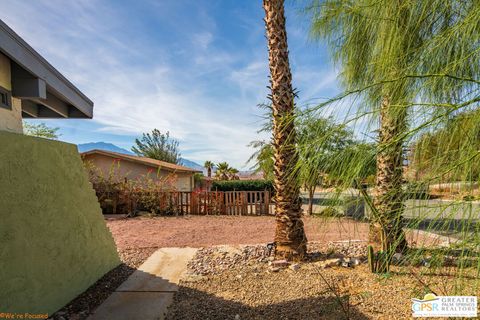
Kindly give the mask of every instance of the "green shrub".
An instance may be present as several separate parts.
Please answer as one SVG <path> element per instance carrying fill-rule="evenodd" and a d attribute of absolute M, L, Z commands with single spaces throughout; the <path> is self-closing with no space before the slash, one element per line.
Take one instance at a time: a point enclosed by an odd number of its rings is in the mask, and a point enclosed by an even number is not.
<path fill-rule="evenodd" d="M 274 191 L 273 182 L 268 180 L 230 180 L 226 181 L 213 181 L 211 190 L 213 191 L 217 190 L 218 191 L 262 191 L 266 190 L 273 193 Z"/>
<path fill-rule="evenodd" d="M 427 183 L 423 182 L 416 181 L 412 181 L 407 183 L 403 186 L 405 194 L 408 199 L 427 199 L 430 197 L 429 194 L 429 187 Z"/>
<path fill-rule="evenodd" d="M 344 215 L 340 212 L 335 208 L 331 206 L 329 206 L 321 211 L 318 215 L 324 217 L 338 217 Z"/>

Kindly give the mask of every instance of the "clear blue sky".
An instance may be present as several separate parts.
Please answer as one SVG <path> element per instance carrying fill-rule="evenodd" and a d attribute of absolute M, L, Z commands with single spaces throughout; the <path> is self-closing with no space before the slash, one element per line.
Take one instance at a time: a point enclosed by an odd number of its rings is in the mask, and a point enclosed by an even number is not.
<path fill-rule="evenodd" d="M 226 161 L 239 168 L 245 168 L 245 163 L 253 150 L 246 145 L 251 141 L 266 137 L 255 132 L 260 128 L 262 111 L 257 108 L 257 104 L 266 102 L 268 79 L 268 66 L 261 0 L 146 0 L 142 1 L 110 0 L 0 0 L 0 17 L 91 99 L 95 102 L 94 120 L 46 120 L 48 125 L 61 127 L 61 140 L 76 143 L 104 141 L 129 149 L 135 137 L 154 128 L 169 132 L 179 141 L 183 157 L 201 163 L 207 160 Z M 303 106 L 322 98 L 334 96 L 338 91 L 337 74 L 325 47 L 309 39 L 307 18 L 301 12 L 301 1 L 286 1 L 287 28 L 294 85 L 299 91 L 299 105 Z"/>

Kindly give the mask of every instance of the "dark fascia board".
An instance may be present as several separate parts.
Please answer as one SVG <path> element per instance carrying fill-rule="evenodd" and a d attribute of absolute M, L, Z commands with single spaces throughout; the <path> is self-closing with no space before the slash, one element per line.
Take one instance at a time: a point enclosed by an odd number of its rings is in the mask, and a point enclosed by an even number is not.
<path fill-rule="evenodd" d="M 34 76 L 44 80 L 49 87 L 53 90 L 56 96 L 67 104 L 73 106 L 79 112 L 72 112 L 78 116 L 81 114 L 88 118 L 93 118 L 93 102 L 87 97 L 39 54 L 0 19 L 0 51 L 12 60 Z"/>

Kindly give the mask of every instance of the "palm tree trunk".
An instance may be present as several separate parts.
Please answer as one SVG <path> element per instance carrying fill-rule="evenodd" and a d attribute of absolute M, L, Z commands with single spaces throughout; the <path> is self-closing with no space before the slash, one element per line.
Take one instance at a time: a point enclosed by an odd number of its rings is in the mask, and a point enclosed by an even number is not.
<path fill-rule="evenodd" d="M 276 256 L 294 260 L 302 259 L 306 251 L 306 245 L 307 241 L 303 226 L 298 180 L 294 168 L 298 159 L 295 143 L 296 136 L 293 119 L 294 115 L 294 95 L 292 85 L 292 79 L 289 65 L 287 39 L 285 23 L 284 6 L 284 0 L 263 0 L 263 5 L 265 12 L 265 22 L 268 42 L 271 91 L 271 95 L 273 118 L 273 131 L 274 165 L 276 197 L 275 202 L 276 228 L 275 234 L 276 250 Z"/>
<path fill-rule="evenodd" d="M 391 254 L 405 250 L 407 245 L 402 227 L 402 216 L 404 209 L 404 197 L 402 188 L 403 172 L 402 162 L 403 160 L 403 139 L 401 135 L 405 132 L 406 122 L 406 114 L 404 108 L 392 108 L 389 96 L 384 96 L 381 106 L 380 115 L 379 143 L 378 145 L 376 187 L 374 201 L 374 206 L 377 214 L 371 218 L 370 226 L 369 243 L 377 250 L 382 250 Z"/>

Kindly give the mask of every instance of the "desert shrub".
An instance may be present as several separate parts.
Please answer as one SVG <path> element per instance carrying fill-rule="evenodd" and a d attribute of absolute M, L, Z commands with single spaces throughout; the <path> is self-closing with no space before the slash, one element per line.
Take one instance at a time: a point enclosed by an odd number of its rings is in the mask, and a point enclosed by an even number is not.
<path fill-rule="evenodd" d="M 126 214 L 133 217 L 138 211 L 145 211 L 159 215 L 173 215 L 178 214 L 178 207 L 175 202 L 179 199 L 175 186 L 176 177 L 174 174 L 163 177 L 158 175 L 153 177 L 152 172 L 148 172 L 139 178 L 134 180 L 128 180 L 118 174 L 118 169 L 120 165 L 117 161 L 113 163 L 108 173 L 106 174 L 97 168 L 91 163 L 86 162 L 85 165 L 90 181 L 95 191 L 103 213 L 113 213 Z"/>
<path fill-rule="evenodd" d="M 177 198 L 177 192 L 175 188 L 175 182 L 176 178 L 174 174 L 163 178 L 159 177 L 155 178 L 148 174 L 132 182 L 133 189 L 132 187 L 130 194 L 131 200 L 135 211 L 146 211 L 158 215 L 178 215 L 178 207 L 176 203 Z"/>
<path fill-rule="evenodd" d="M 461 198 L 465 201 L 474 201 L 475 199 L 476 198 L 472 195 L 466 195 Z"/>
<path fill-rule="evenodd" d="M 211 190 L 222 191 L 263 191 L 267 190 L 273 193 L 274 189 L 273 182 L 269 180 L 230 180 L 226 181 L 213 181 Z"/>
<path fill-rule="evenodd" d="M 331 206 L 328 207 L 324 209 L 319 213 L 317 214 L 323 217 L 337 217 L 342 216 L 342 213 L 338 210 L 335 208 Z"/>
<path fill-rule="evenodd" d="M 409 199 L 426 199 L 430 198 L 429 193 L 429 187 L 427 183 L 423 182 L 414 181 L 412 182 L 408 182 L 404 187 L 405 196 Z"/>

